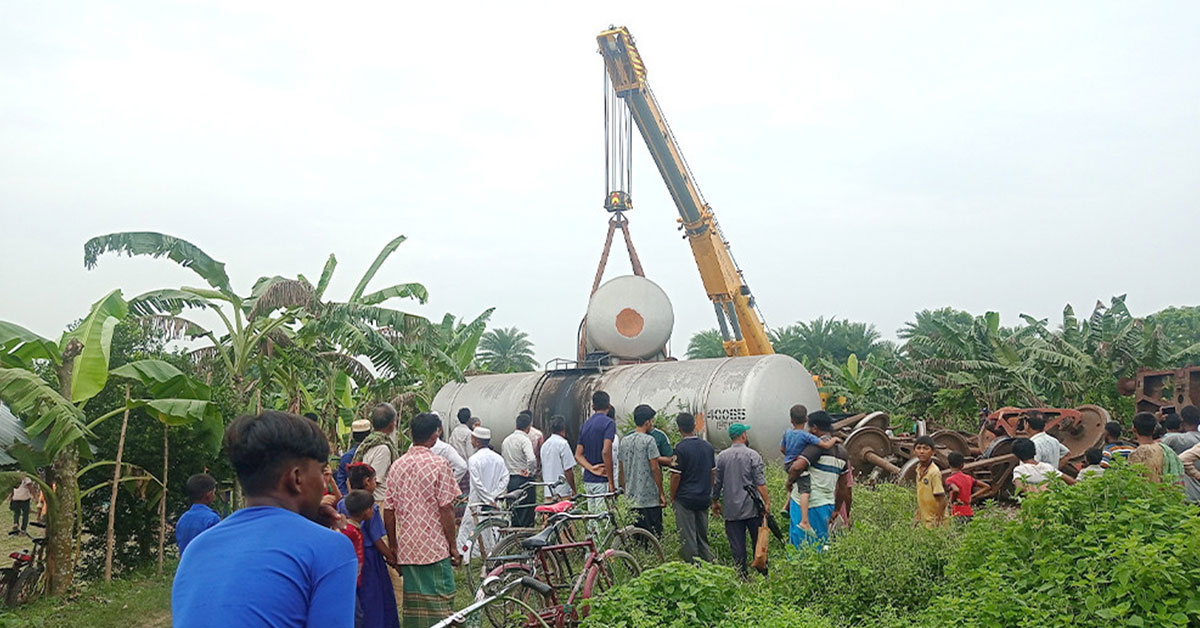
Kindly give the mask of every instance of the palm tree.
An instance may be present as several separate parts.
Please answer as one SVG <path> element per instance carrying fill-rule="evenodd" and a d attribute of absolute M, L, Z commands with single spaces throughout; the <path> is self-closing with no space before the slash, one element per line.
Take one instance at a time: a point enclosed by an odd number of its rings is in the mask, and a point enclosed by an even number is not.
<path fill-rule="evenodd" d="M 686 359 L 706 359 L 727 357 L 722 338 L 716 328 L 695 333 L 690 339 L 686 353 Z"/>
<path fill-rule="evenodd" d="M 851 354 L 868 357 L 879 348 L 880 335 L 873 325 L 841 319 L 828 319 L 820 317 L 808 323 L 803 322 L 770 331 L 770 336 L 776 353 L 789 355 L 811 368 L 818 366 L 823 359 L 839 364 L 845 363 Z"/>
<path fill-rule="evenodd" d="M 528 339 L 528 335 L 515 327 L 491 329 L 484 333 L 479 343 L 476 358 L 480 365 L 487 370 L 498 373 L 522 372 L 535 370 L 537 366 L 533 352 L 533 345 Z"/>

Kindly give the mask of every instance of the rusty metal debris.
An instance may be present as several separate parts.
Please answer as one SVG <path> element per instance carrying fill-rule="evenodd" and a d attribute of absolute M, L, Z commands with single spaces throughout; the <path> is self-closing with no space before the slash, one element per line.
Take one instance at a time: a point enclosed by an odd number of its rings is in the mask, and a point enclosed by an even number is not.
<path fill-rule="evenodd" d="M 1134 379 L 1123 379 L 1118 382 L 1118 390 L 1121 394 L 1134 396 L 1136 412 L 1144 412 L 1157 413 L 1164 408 L 1180 408 L 1186 405 L 1200 405 L 1200 366 L 1191 366 L 1174 370 L 1158 370 L 1140 369 Z"/>
<path fill-rule="evenodd" d="M 962 454 L 965 460 L 964 470 L 991 486 L 988 496 L 1010 496 L 1012 470 L 1020 463 L 1011 453 L 1011 439 L 1029 436 L 1027 417 L 1034 412 L 1039 412 L 1047 418 L 1046 431 L 1060 440 L 1069 449 L 1069 462 L 1080 461 L 1087 449 L 1098 446 L 1103 442 L 1104 426 L 1109 420 L 1109 413 L 1099 406 L 1085 405 L 1074 409 L 1050 408 L 1003 408 L 992 413 L 982 422 L 979 433 L 971 434 L 950 430 L 937 430 L 928 435 L 936 442 L 935 459 L 945 476 L 949 475 L 948 453 L 955 452 Z M 918 424 L 918 434 L 894 435 L 889 430 L 889 416 L 885 413 L 876 412 L 845 417 L 833 425 L 835 434 L 843 439 L 858 481 L 912 483 L 915 479 L 916 459 L 913 454 L 913 445 L 917 437 L 924 434 L 924 424 Z M 1074 469 L 1064 467 L 1064 472 L 1073 474 Z"/>

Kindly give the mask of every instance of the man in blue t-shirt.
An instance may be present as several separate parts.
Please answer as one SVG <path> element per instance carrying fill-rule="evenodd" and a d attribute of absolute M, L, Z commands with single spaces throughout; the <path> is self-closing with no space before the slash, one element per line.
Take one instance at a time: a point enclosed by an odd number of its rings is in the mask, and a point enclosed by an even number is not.
<path fill-rule="evenodd" d="M 284 412 L 267 411 L 257 416 L 241 416 L 227 427 L 224 444 L 246 497 L 246 506 L 193 540 L 177 568 L 172 593 L 172 611 L 174 628 L 208 626 L 353 628 L 355 619 L 355 591 L 358 563 L 353 545 L 347 537 L 329 528 L 338 516 L 332 504 L 323 499 L 325 484 L 322 472 L 329 456 L 329 444 L 315 422 Z"/>
<path fill-rule="evenodd" d="M 185 489 L 192 504 L 188 511 L 181 515 L 176 525 L 176 538 L 181 557 L 189 543 L 201 533 L 216 525 L 220 522 L 220 515 L 210 507 L 215 499 L 216 480 L 210 475 L 205 473 L 190 476 L 185 485 Z"/>
<path fill-rule="evenodd" d="M 575 459 L 584 470 L 583 476 L 584 492 L 592 495 L 615 491 L 613 443 L 616 433 L 616 421 L 605 413 L 610 408 L 610 395 L 603 391 L 598 391 L 593 394 L 592 405 L 594 413 L 582 426 L 575 452 Z M 592 499 L 589 506 L 592 511 L 604 509 L 604 501 L 600 499 Z"/>

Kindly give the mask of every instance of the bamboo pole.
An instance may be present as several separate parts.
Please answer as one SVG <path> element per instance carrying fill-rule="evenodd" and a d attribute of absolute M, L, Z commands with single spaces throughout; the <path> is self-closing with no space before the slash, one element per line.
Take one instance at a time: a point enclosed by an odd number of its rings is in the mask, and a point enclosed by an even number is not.
<path fill-rule="evenodd" d="M 162 574 L 164 555 L 166 524 L 166 512 L 169 460 L 169 426 L 164 423 L 163 446 L 163 461 L 162 492 L 159 509 L 159 525 L 158 554 L 157 571 L 160 576 Z"/>
<path fill-rule="evenodd" d="M 125 388 L 125 409 L 118 443 L 110 497 L 106 535 L 105 574 L 105 582 L 111 582 L 113 557 L 115 548 L 115 518 L 119 484 L 121 476 L 123 457 L 123 451 L 125 442 L 130 411 L 129 407 L 130 399 L 130 386 L 128 383 Z"/>

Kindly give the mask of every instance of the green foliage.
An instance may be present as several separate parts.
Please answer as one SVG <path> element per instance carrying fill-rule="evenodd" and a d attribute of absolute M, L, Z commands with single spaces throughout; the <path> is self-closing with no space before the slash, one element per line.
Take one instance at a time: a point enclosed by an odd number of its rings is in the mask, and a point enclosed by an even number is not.
<path fill-rule="evenodd" d="M 230 404 L 232 392 L 223 386 L 210 390 L 189 376 L 194 366 L 185 354 L 168 352 L 165 347 L 169 337 L 162 330 L 134 319 L 122 322 L 114 330 L 111 355 L 114 376 L 105 387 L 85 408 L 89 420 L 94 421 L 112 408 L 124 408 L 124 384 L 131 383 L 131 399 L 153 399 L 155 392 L 176 394 L 209 392 L 212 414 L 229 416 L 234 413 Z M 123 483 L 116 508 L 114 566 L 119 574 L 156 560 L 158 527 L 158 503 L 162 493 L 156 482 L 162 473 L 163 428 L 156 411 L 147 405 L 133 404 L 123 458 L 126 463 L 148 470 L 156 480 Z M 171 428 L 167 503 L 168 525 L 188 507 L 184 484 L 191 474 L 206 472 L 213 474 L 224 489 L 232 486 L 233 474 L 226 459 L 213 447 L 214 433 L 211 426 L 200 423 Z M 82 497 L 81 524 L 84 532 L 80 572 L 85 578 L 102 574 L 109 489 L 94 491 Z M 98 458 L 111 459 L 115 457 L 120 428 L 120 418 L 95 424 L 90 442 Z M 112 466 L 100 466 L 87 471 L 80 479 L 80 486 L 86 488 L 112 481 Z M 168 528 L 167 551 L 173 551 L 171 532 Z"/>
<path fill-rule="evenodd" d="M 121 232 L 92 238 L 84 245 L 84 266 L 89 269 L 94 268 L 100 255 L 106 252 L 119 252 L 130 256 L 139 255 L 147 255 L 156 258 L 165 256 L 184 267 L 192 270 L 205 280 L 210 286 L 227 295 L 233 294 L 223 263 L 216 261 L 190 242 L 168 235 L 152 232 Z"/>
<path fill-rule="evenodd" d="M 476 359 L 482 368 L 495 373 L 507 373 L 531 371 L 538 367 L 534 358 L 533 345 L 528 338 L 528 334 L 514 327 L 492 329 L 483 334 L 478 344 Z"/>
<path fill-rule="evenodd" d="M 678 562 L 671 562 L 645 571 L 637 578 L 596 601 L 583 624 L 584 628 L 690 628 L 696 626 L 714 626 L 739 599 L 742 587 L 734 571 L 727 567 L 702 562 L 694 565 Z"/>
<path fill-rule="evenodd" d="M 686 353 L 686 359 L 709 359 L 727 357 L 721 336 L 715 328 L 696 333 L 690 338 Z"/>
<path fill-rule="evenodd" d="M 950 612 L 958 615 L 955 626 L 1184 626 L 1200 624 L 1200 602 L 1194 593 L 1200 585 L 1200 555 L 1191 550 L 1200 528 L 1200 519 L 1176 486 L 1150 483 L 1134 469 L 1120 463 L 1100 477 L 1025 498 L 1020 515 L 1014 520 L 969 527 L 961 549 L 946 566 L 947 585 L 917 617 L 916 625 L 941 626 Z"/>
<path fill-rule="evenodd" d="M 44 450 L 51 456 L 69 444 L 87 435 L 88 431 L 82 420 L 82 413 L 33 372 L 17 368 L 0 368 L 0 400 L 7 404 L 17 416 L 24 417 L 27 433 L 31 436 L 45 435 Z"/>
<path fill-rule="evenodd" d="M 879 340 L 874 328 L 867 324 L 820 318 L 771 331 L 775 352 L 793 356 L 822 378 L 829 410 L 851 412 L 886 410 L 896 417 L 929 418 L 941 426 L 975 431 L 980 408 L 1047 406 L 1072 408 L 1089 402 L 1108 409 L 1116 419 L 1129 419 L 1134 408 L 1129 398 L 1118 395 L 1117 380 L 1132 376 L 1138 368 L 1171 368 L 1200 360 L 1200 307 L 1170 308 L 1144 318 L 1133 317 L 1121 295 L 1096 304 L 1089 316 L 1080 319 L 1068 304 L 1056 328 L 1047 321 L 1022 314 L 1019 326 L 1005 328 L 997 311 L 977 316 L 950 308 L 921 311 L 897 333 L 903 345 Z M 720 339 L 711 331 L 693 336 L 688 357 L 699 357 L 709 339 Z"/>
<path fill-rule="evenodd" d="M 822 388 L 822 392 L 827 394 L 831 400 L 835 400 L 843 412 L 869 412 L 884 406 L 890 400 L 884 389 L 875 385 L 877 379 L 883 372 L 871 361 L 871 357 L 860 363 L 856 354 L 851 353 L 844 364 L 835 364 L 832 360 L 821 358 L 820 365 L 830 376 L 824 380 L 825 384 Z"/>
<path fill-rule="evenodd" d="M 0 321 L 0 365 L 7 367 L 32 369 L 35 360 L 45 360 L 56 364 L 60 362 L 61 357 L 57 344 L 23 327 L 7 321 Z"/>
<path fill-rule="evenodd" d="M 759 600 L 749 599 L 743 600 L 718 624 L 716 628 L 834 628 L 833 622 L 826 617 L 821 607 L 804 607 L 789 603 L 765 603 Z"/>
<path fill-rule="evenodd" d="M 59 345 L 64 351 L 70 341 L 75 340 L 82 344 L 82 351 L 75 359 L 72 366 L 71 391 L 71 402 L 76 403 L 86 401 L 103 389 L 108 377 L 111 340 L 114 327 L 128 314 L 128 308 L 120 290 L 114 290 L 93 305 L 88 314 L 74 329 L 65 333 Z"/>
<path fill-rule="evenodd" d="M 1109 472 L 1071 487 L 1058 483 L 1048 492 L 1027 496 L 1020 511 L 983 506 L 969 525 L 931 530 L 911 525 L 916 496 L 911 489 L 892 485 L 855 488 L 852 528 L 837 535 L 826 552 L 782 550 L 773 541 L 770 577 L 741 582 L 728 567 L 711 565 L 695 567 L 674 563 L 656 567 L 597 603 L 587 625 L 650 628 L 682 626 L 824 628 L 929 626 L 1200 626 L 1200 605 L 1194 593 L 1200 585 L 1200 556 L 1189 550 L 1200 531 L 1200 518 L 1176 486 L 1151 483 L 1120 461 Z M 709 535 L 721 563 L 729 560 L 723 533 Z M 772 496 L 782 498 L 779 472 L 767 473 Z M 674 541 L 669 519 L 665 540 Z"/>
<path fill-rule="evenodd" d="M 811 368 L 825 360 L 838 364 L 844 364 L 852 354 L 864 360 L 881 348 L 880 335 L 873 325 L 844 319 L 827 319 L 820 317 L 810 322 L 803 322 L 770 331 L 770 337 L 776 353 L 789 355 Z"/>
<path fill-rule="evenodd" d="M 930 589 L 943 579 L 943 567 L 957 545 L 955 530 L 931 530 L 911 525 L 915 501 L 913 490 L 893 485 L 881 485 L 873 489 L 856 488 L 853 512 L 853 528 L 836 538 L 827 551 L 805 550 L 792 560 L 776 561 L 771 574 L 763 586 L 769 597 L 778 603 L 820 608 L 823 614 L 847 625 L 860 625 L 887 611 L 905 613 L 922 608 L 927 603 Z"/>

